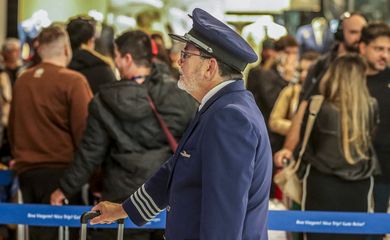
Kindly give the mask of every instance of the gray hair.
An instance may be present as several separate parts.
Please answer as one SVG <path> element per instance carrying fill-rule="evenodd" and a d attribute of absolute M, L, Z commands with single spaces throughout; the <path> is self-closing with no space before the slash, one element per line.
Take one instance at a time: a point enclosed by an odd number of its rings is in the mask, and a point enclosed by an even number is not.
<path fill-rule="evenodd" d="M 19 39 L 15 38 L 7 38 L 2 46 L 2 53 L 7 52 L 15 48 L 16 45 L 19 49 L 20 47 L 20 43 Z"/>

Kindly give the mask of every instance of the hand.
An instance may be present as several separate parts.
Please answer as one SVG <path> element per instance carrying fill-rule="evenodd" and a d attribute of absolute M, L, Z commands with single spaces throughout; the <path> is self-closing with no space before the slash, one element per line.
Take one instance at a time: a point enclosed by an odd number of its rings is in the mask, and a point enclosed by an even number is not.
<path fill-rule="evenodd" d="M 293 155 L 291 150 L 284 148 L 279 151 L 275 153 L 274 158 L 274 164 L 278 167 L 282 167 L 286 164 L 284 162 L 285 160 L 286 159 L 291 160 Z"/>
<path fill-rule="evenodd" d="M 92 219 L 89 224 L 98 224 L 111 223 L 119 219 L 127 218 L 127 214 L 124 210 L 121 204 L 114 203 L 106 201 L 103 201 L 98 204 L 92 208 L 92 211 L 100 211 L 101 215 Z"/>
<path fill-rule="evenodd" d="M 51 205 L 55 205 L 59 206 L 63 205 L 63 203 L 66 198 L 64 194 L 60 189 L 56 189 L 51 195 L 50 201 Z"/>

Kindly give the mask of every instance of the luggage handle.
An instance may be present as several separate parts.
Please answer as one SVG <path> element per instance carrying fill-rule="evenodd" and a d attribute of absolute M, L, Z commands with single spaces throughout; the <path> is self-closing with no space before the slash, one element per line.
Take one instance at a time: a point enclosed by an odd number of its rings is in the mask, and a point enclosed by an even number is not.
<path fill-rule="evenodd" d="M 81 215 L 80 222 L 81 224 L 85 224 L 89 222 L 88 221 L 96 217 L 101 215 L 101 212 L 99 211 L 90 211 L 86 212 Z M 119 224 L 124 224 L 124 219 L 118 219 L 116 222 Z"/>
<path fill-rule="evenodd" d="M 80 218 L 81 228 L 80 238 L 81 240 L 85 240 L 86 239 L 87 225 L 88 221 L 96 217 L 101 215 L 101 212 L 99 211 L 90 211 L 83 213 Z M 117 240 L 121 240 L 123 239 L 124 227 L 124 219 L 118 219 L 116 222 L 119 224 L 118 229 L 118 233 Z"/>
<path fill-rule="evenodd" d="M 81 215 L 80 219 L 80 223 L 83 224 L 87 224 L 89 220 L 90 220 L 96 217 L 101 215 L 100 211 L 87 211 L 89 212 L 85 212 Z"/>

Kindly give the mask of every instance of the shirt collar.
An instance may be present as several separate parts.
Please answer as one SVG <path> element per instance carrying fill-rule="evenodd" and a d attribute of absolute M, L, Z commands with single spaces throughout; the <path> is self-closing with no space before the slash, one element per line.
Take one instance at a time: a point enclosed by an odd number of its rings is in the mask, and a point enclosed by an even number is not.
<path fill-rule="evenodd" d="M 205 95 L 201 101 L 201 103 L 199 107 L 198 106 L 198 111 L 200 111 L 207 101 L 220 90 L 227 85 L 236 81 L 237 80 L 227 80 L 229 81 L 224 81 L 217 85 L 213 88 Z"/>

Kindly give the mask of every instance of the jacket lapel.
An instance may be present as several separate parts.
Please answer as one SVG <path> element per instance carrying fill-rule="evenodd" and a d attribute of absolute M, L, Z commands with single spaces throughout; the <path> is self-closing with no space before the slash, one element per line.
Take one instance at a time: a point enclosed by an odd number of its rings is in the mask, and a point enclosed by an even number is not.
<path fill-rule="evenodd" d="M 203 114 L 204 113 L 205 113 L 214 102 L 224 95 L 229 93 L 232 92 L 245 90 L 244 85 L 242 80 L 238 80 L 238 81 L 231 83 L 224 87 L 209 99 L 201 109 L 201 110 L 197 112 L 191 123 L 187 129 L 186 129 L 185 133 L 181 139 L 177 148 L 176 152 L 178 152 L 182 151 L 182 148 L 193 131 L 196 127 Z"/>
<path fill-rule="evenodd" d="M 170 184 L 176 164 L 176 162 L 180 153 L 183 149 L 183 147 L 192 133 L 195 129 L 199 122 L 203 114 L 204 113 L 208 110 L 210 106 L 222 96 L 232 92 L 245 90 L 243 80 L 239 80 L 225 86 L 209 99 L 201 109 L 201 110 L 197 112 L 183 136 L 179 142 L 179 144 L 174 154 L 173 159 L 173 164 L 171 172 L 169 179 L 168 186 L 170 186 Z"/>

